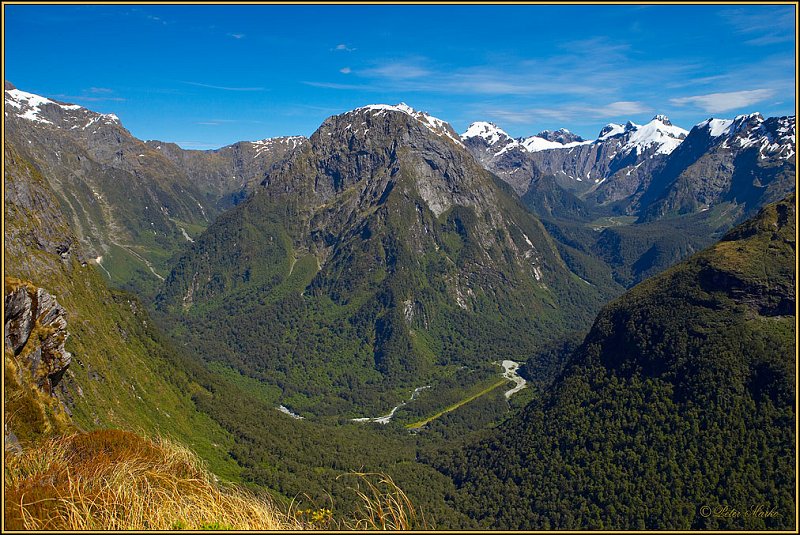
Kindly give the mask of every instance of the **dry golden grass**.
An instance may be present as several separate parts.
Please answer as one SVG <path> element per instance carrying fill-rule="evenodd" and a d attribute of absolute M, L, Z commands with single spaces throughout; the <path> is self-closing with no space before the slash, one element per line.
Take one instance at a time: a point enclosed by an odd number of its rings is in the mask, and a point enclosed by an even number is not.
<path fill-rule="evenodd" d="M 362 530 L 406 530 L 428 529 L 422 515 L 418 516 L 413 504 L 404 491 L 397 486 L 389 475 L 377 473 L 365 473 L 355 472 L 351 474 L 357 478 L 356 485 L 353 489 L 362 501 L 362 505 L 357 511 L 355 517 L 352 521 L 343 521 L 341 527 L 345 529 Z"/>
<path fill-rule="evenodd" d="M 303 528 L 299 522 L 280 512 L 269 500 L 242 489 L 220 485 L 190 450 L 164 439 L 149 441 L 127 431 L 103 430 L 60 437 L 26 448 L 22 454 L 6 456 L 5 475 L 5 528 L 15 530 L 147 530 L 182 529 L 294 530 Z"/>

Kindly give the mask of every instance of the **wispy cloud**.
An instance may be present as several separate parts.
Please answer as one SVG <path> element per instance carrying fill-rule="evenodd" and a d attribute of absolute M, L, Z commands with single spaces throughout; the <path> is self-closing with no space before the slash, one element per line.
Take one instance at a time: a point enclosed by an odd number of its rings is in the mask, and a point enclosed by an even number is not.
<path fill-rule="evenodd" d="M 105 101 L 111 101 L 122 102 L 127 100 L 125 98 L 115 95 L 115 91 L 113 89 L 100 87 L 89 87 L 91 88 L 81 90 L 81 95 L 74 95 L 58 94 L 54 96 L 65 101 L 100 102 Z"/>
<path fill-rule="evenodd" d="M 776 92 L 771 89 L 756 89 L 751 90 L 717 93 L 676 98 L 669 99 L 671 103 L 677 106 L 681 106 L 692 105 L 708 113 L 720 113 L 746 107 L 766 100 L 772 97 Z"/>
<path fill-rule="evenodd" d="M 263 87 L 235 87 L 219 86 L 215 85 L 196 82 L 187 81 L 183 81 L 184 84 L 213 89 L 228 91 L 263 91 L 267 90 Z"/>
<path fill-rule="evenodd" d="M 369 67 L 352 71 L 353 76 L 364 81 L 365 85 L 340 86 L 331 81 L 315 80 L 310 85 L 335 89 L 409 92 L 428 92 L 482 96 L 527 96 L 534 97 L 567 95 L 622 100 L 633 90 L 652 91 L 652 87 L 660 87 L 671 80 L 698 75 L 703 72 L 703 66 L 688 60 L 659 60 L 643 62 L 629 60 L 630 47 L 624 43 L 612 42 L 604 37 L 563 43 L 558 46 L 560 53 L 544 58 L 531 59 L 519 58 L 507 58 L 486 64 L 459 66 L 438 63 L 426 57 L 413 57 L 380 61 Z"/>
<path fill-rule="evenodd" d="M 339 70 L 340 73 L 345 74 L 350 74 L 352 71 L 350 67 L 344 67 Z"/>
<path fill-rule="evenodd" d="M 242 33 L 229 33 L 228 36 L 238 40 L 243 39 L 246 35 Z"/>
<path fill-rule="evenodd" d="M 732 26 L 735 31 L 744 37 L 751 36 L 743 41 L 747 44 L 761 46 L 791 42 L 796 38 L 794 7 L 786 6 L 748 6 L 739 8 L 725 9 L 719 12 L 719 16 L 725 21 Z"/>
<path fill-rule="evenodd" d="M 394 81 L 399 80 L 405 80 L 425 77 L 429 76 L 433 73 L 424 67 L 413 61 L 397 62 L 386 63 L 379 66 L 361 71 L 360 74 L 364 76 L 369 77 Z"/>
<path fill-rule="evenodd" d="M 651 111 L 653 109 L 641 102 L 631 101 L 618 101 L 596 108 L 590 108 L 586 110 L 591 116 L 598 118 L 605 118 L 639 114 Z"/>
<path fill-rule="evenodd" d="M 526 124 L 547 121 L 566 122 L 589 118 L 594 119 L 627 118 L 632 115 L 652 112 L 652 108 L 642 102 L 630 101 L 617 101 L 596 106 L 588 106 L 584 104 L 573 103 L 555 106 L 518 109 L 512 109 L 492 108 L 481 111 L 481 115 L 488 117 L 489 119 L 518 124 Z"/>
<path fill-rule="evenodd" d="M 331 49 L 332 51 L 347 52 L 352 52 L 358 49 L 355 49 L 357 48 L 347 46 L 347 45 L 342 43 Z"/>

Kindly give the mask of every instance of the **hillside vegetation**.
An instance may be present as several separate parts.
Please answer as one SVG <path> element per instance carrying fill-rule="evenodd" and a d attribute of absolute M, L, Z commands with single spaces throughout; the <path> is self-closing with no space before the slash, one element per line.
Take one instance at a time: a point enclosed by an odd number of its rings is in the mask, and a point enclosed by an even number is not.
<path fill-rule="evenodd" d="M 482 525 L 514 529 L 795 529 L 795 196 L 764 208 L 757 217 L 733 229 L 720 242 L 635 288 L 602 310 L 593 327 L 552 389 L 487 439 L 456 454 L 445 452 L 435 462 L 460 488 L 452 504 Z"/>

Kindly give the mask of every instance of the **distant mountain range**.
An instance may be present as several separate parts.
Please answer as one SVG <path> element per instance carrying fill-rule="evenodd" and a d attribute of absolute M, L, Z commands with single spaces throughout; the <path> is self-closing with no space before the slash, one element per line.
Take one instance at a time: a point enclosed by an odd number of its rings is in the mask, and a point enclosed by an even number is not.
<path fill-rule="evenodd" d="M 465 144 L 482 164 L 511 185 L 521 197 L 533 190 L 542 176 L 552 176 L 560 187 L 575 194 L 586 202 L 590 208 L 628 215 L 646 214 L 649 220 L 671 214 L 684 214 L 703 210 L 724 200 L 746 205 L 743 211 L 749 213 L 765 203 L 777 200 L 793 189 L 791 173 L 795 151 L 795 117 L 765 119 L 758 113 L 728 119 L 708 119 L 688 131 L 673 125 L 665 115 L 656 115 L 647 125 L 625 124 L 610 124 L 603 128 L 595 141 L 586 141 L 564 130 L 557 133 L 546 132 L 527 138 L 513 139 L 495 124 L 474 122 L 461 137 Z M 686 180 L 692 183 L 690 191 L 679 193 L 670 190 L 684 189 Z M 750 177 L 743 178 L 741 171 L 746 165 Z M 732 177 L 734 167 L 740 170 L 740 175 Z M 650 207 L 654 203 L 663 207 Z"/>
<path fill-rule="evenodd" d="M 220 476 L 268 488 L 287 503 L 301 494 L 355 508 L 347 483 L 335 477 L 358 469 L 390 473 L 420 507 L 435 511 L 443 528 L 749 529 L 792 528 L 793 503 L 795 283 L 795 118 L 751 115 L 704 121 L 686 132 L 661 114 L 645 125 L 610 124 L 591 142 L 562 129 L 516 140 L 491 123 L 474 123 L 460 136 L 448 123 L 405 105 L 368 105 L 326 119 L 312 135 L 245 141 L 211 151 L 188 151 L 168 142 L 137 140 L 113 116 L 18 90 L 6 81 L 4 146 L 6 315 L 6 379 L 15 413 L 4 431 L 9 444 L 60 431 L 72 421 L 84 428 L 127 426 L 175 436 L 199 451 Z M 777 507 L 784 516 L 737 521 L 700 515 L 702 504 L 763 504 Z M 528 382 L 511 397 L 502 393 L 513 368 Z"/>
<path fill-rule="evenodd" d="M 461 137 L 445 122 L 406 105 L 371 105 L 328 119 L 310 139 L 298 136 L 241 142 L 214 151 L 190 151 L 166 142 L 136 140 L 114 117 L 24 92 L 6 83 L 7 143 L 46 177 L 81 247 L 82 261 L 95 263 L 116 284 L 157 299 L 162 310 L 195 326 L 200 352 L 276 381 L 287 382 L 286 357 L 301 354 L 315 361 L 307 339 L 283 340 L 254 326 L 245 336 L 238 332 L 245 319 L 277 313 L 274 307 L 288 307 L 299 320 L 318 313 L 333 319 L 318 336 L 335 344 L 318 355 L 351 355 L 348 359 L 328 362 L 338 370 L 351 369 L 353 354 L 363 364 L 356 381 L 366 386 L 381 376 L 408 385 L 443 365 L 481 361 L 486 353 L 501 347 L 521 361 L 545 340 L 539 333 L 547 323 L 550 337 L 585 324 L 604 300 L 711 242 L 713 235 L 794 189 L 794 117 L 763 119 L 758 113 L 730 120 L 710 119 L 686 132 L 661 114 L 645 125 L 609 124 L 590 142 L 562 129 L 515 140 L 491 123 L 473 123 Z M 473 348 L 442 346 L 453 331 L 493 333 L 471 338 Z M 342 322 L 349 326 L 339 339 L 329 331 Z M 253 360 L 266 349 L 279 360 Z M 229 334 L 208 341 L 205 330 Z M 339 391 L 343 376 L 333 380 L 329 392 Z M 635 217 L 621 226 L 614 217 Z M 64 243 L 65 255 L 75 247 Z"/>

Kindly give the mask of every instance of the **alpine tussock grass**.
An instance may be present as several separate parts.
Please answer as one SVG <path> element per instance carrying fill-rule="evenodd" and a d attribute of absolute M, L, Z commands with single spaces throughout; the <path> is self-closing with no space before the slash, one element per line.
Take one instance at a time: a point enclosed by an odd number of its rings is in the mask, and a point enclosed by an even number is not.
<path fill-rule="evenodd" d="M 219 484 L 190 449 L 163 438 L 148 440 L 129 432 L 114 430 L 104 430 L 62 436 L 27 447 L 20 455 L 7 453 L 5 461 L 5 530 L 154 530 L 179 529 L 295 530 L 304 528 L 301 524 L 280 511 L 269 499 L 240 488 Z"/>

